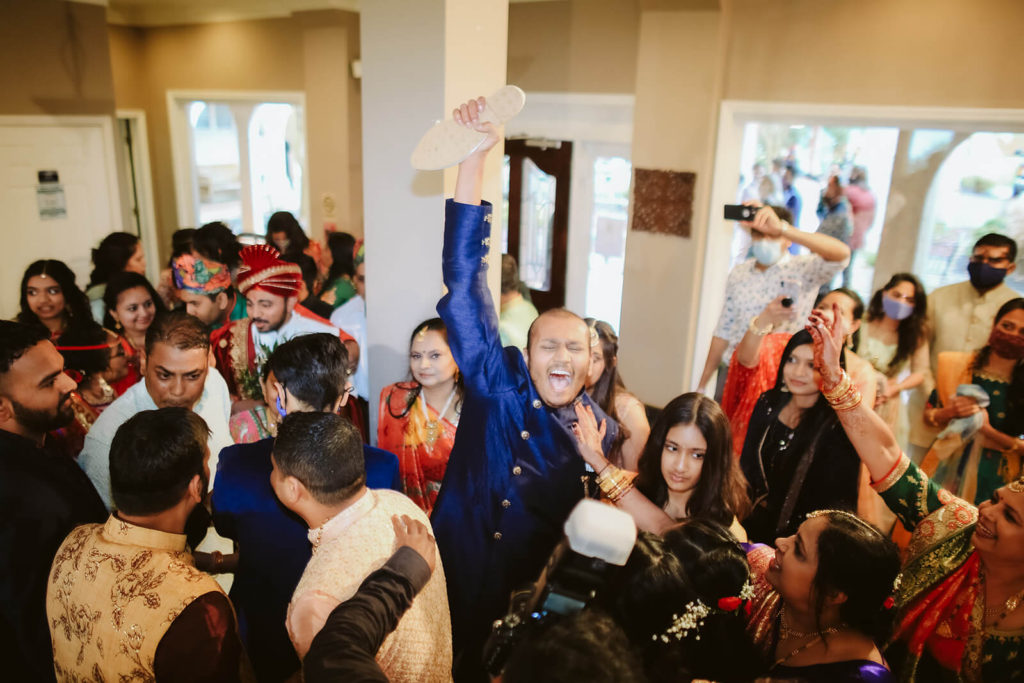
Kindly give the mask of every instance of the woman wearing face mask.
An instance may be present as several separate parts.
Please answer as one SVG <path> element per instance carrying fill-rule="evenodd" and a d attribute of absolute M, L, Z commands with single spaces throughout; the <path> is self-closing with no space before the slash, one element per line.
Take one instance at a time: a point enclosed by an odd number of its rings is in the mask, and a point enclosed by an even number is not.
<path fill-rule="evenodd" d="M 844 333 L 818 315 L 812 315 L 810 329 L 815 341 L 815 360 L 822 376 L 822 389 L 835 408 L 841 424 L 870 472 L 874 486 L 905 527 L 914 531 L 893 603 L 897 623 L 895 634 L 885 654 L 899 680 L 911 683 L 941 681 L 1020 681 L 1024 676 L 1018 657 L 1024 645 L 1024 480 L 1018 479 L 994 491 L 990 499 L 975 506 L 941 488 L 910 461 L 880 417 L 861 403 L 839 363 Z M 997 316 L 997 324 L 1006 335 L 1019 334 L 1024 320 L 1024 300 L 1017 299 Z M 1024 343 L 998 335 L 992 347 L 1017 356 Z M 1020 360 L 1004 364 L 1004 371 L 1020 372 Z"/>
<path fill-rule="evenodd" d="M 857 353 L 866 360 L 883 376 L 875 402 L 875 409 L 904 445 L 909 427 L 904 403 L 901 398 L 903 392 L 916 388 L 925 380 L 930 361 L 929 346 L 926 331 L 927 297 L 920 281 L 911 273 L 897 273 L 871 298 L 866 323 L 856 346 Z"/>
<path fill-rule="evenodd" d="M 448 345 L 447 330 L 440 318 L 432 318 L 414 328 L 410 341 L 409 362 L 412 381 L 393 384 L 384 388 L 380 396 L 378 420 L 378 447 L 398 455 L 404 493 L 429 514 L 436 500 L 452 449 L 462 407 L 463 391 L 461 377 Z"/>
<path fill-rule="evenodd" d="M 1024 298 L 1015 298 L 1003 305 L 998 312 L 987 344 L 975 353 L 944 352 L 939 354 L 935 388 L 924 414 L 925 421 L 938 429 L 947 426 L 951 420 L 983 411 L 985 421 L 979 432 L 967 440 L 948 457 L 940 458 L 938 449 L 933 449 L 922 463 L 922 469 L 940 485 L 970 501 L 978 502 L 989 499 L 995 489 L 1022 476 L 1021 458 L 1024 454 L 1024 356 Z M 978 385 L 989 395 L 989 405 L 983 410 L 975 399 L 957 395 L 957 387 L 964 384 Z"/>

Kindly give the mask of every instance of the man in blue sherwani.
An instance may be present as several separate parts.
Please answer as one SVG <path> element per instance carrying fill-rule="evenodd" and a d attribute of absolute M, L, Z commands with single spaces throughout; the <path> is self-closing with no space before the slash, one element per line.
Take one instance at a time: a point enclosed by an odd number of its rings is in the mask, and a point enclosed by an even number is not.
<path fill-rule="evenodd" d="M 481 202 L 482 169 L 487 154 L 500 138 L 491 125 L 478 121 L 484 102 L 482 97 L 455 110 L 455 120 L 489 136 L 460 166 L 454 200 L 447 201 L 442 271 L 448 291 L 436 308 L 447 326 L 451 350 L 464 378 L 466 394 L 454 447 L 431 520 L 446 571 L 455 647 L 454 671 L 457 682 L 487 680 L 479 657 L 493 620 L 504 615 L 511 591 L 537 579 L 548 557 L 563 534 L 562 525 L 575 504 L 591 490 L 589 473 L 577 450 L 573 429 L 576 401 L 592 406 L 599 422 L 606 417 L 583 390 L 591 355 L 591 331 L 580 317 L 561 308 L 543 313 L 532 325 L 525 352 L 501 346 L 495 309 L 486 282 L 486 264 L 491 224 L 491 205 Z M 618 427 L 608 419 L 605 448 L 613 441 Z"/>

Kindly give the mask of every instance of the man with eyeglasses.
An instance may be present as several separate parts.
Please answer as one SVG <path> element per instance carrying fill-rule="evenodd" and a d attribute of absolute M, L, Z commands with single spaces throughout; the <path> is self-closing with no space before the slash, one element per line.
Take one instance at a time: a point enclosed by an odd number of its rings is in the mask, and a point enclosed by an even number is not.
<path fill-rule="evenodd" d="M 924 423 L 922 418 L 925 402 L 933 387 L 939 353 L 949 351 L 967 352 L 979 349 L 986 344 L 997 312 L 1004 303 L 1021 295 L 1004 283 L 1007 275 L 1014 272 L 1017 253 L 1017 243 L 1009 237 L 996 233 L 987 233 L 974 244 L 967 268 L 970 280 L 940 287 L 928 295 L 928 328 L 930 332 L 931 377 L 912 395 L 908 413 L 917 417 L 912 420 L 910 439 L 912 455 L 922 455 L 933 443 L 938 430 Z"/>
<path fill-rule="evenodd" d="M 237 565 L 222 568 L 236 573 L 229 595 L 237 611 L 240 632 L 258 681 L 282 681 L 301 667 L 285 627 L 287 605 L 311 555 L 307 524 L 279 503 L 271 485 L 273 436 L 254 443 L 233 445 L 221 450 L 216 476 L 217 484 L 211 498 L 214 525 L 220 534 L 237 542 Z M 348 376 L 348 353 L 336 333 L 315 333 L 292 338 L 275 349 L 268 360 L 269 394 L 266 402 L 281 415 L 298 412 L 342 413 L 353 387 Z M 401 490 L 397 455 L 364 444 L 366 483 L 369 488 Z M 234 558 L 224 558 L 235 565 Z"/>

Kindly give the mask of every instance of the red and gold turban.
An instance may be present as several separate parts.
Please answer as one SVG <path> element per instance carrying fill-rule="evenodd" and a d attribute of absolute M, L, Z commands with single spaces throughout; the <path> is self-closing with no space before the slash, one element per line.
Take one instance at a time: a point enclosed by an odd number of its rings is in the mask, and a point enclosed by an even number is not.
<path fill-rule="evenodd" d="M 238 272 L 238 288 L 244 297 L 253 288 L 284 297 L 297 296 L 301 286 L 301 270 L 299 265 L 281 260 L 278 250 L 268 244 L 246 246 L 240 253 L 242 263 Z"/>

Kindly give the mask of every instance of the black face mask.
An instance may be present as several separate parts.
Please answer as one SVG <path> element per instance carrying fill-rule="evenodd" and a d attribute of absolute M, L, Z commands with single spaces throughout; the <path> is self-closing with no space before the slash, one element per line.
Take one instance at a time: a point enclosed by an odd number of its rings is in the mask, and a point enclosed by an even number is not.
<path fill-rule="evenodd" d="M 971 283 L 976 289 L 985 290 L 992 288 L 1002 283 L 1007 273 L 1007 269 L 997 268 L 986 263 L 973 261 L 968 264 L 968 271 Z"/>

